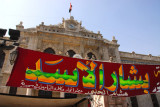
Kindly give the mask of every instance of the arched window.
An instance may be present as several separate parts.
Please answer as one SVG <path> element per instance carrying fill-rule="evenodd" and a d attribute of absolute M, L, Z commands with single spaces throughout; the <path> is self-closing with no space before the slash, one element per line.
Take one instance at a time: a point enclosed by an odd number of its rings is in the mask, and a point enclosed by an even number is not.
<path fill-rule="evenodd" d="M 96 56 L 91 52 L 90 51 L 87 55 L 88 59 L 90 59 L 97 60 Z"/>
<path fill-rule="evenodd" d="M 72 50 L 70 50 L 66 52 L 66 56 L 71 57 L 73 57 L 76 53 Z"/>
<path fill-rule="evenodd" d="M 44 53 L 55 54 L 55 52 L 52 48 L 48 48 L 44 50 Z"/>
<path fill-rule="evenodd" d="M 5 53 L 2 51 L 0 51 L 0 71 L 1 73 L 1 69 L 2 69 L 5 58 Z"/>

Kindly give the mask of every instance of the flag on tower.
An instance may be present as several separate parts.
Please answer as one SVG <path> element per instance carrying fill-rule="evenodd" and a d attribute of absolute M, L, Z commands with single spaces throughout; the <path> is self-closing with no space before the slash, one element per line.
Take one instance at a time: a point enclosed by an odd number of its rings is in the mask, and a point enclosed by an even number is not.
<path fill-rule="evenodd" d="M 70 2 L 69 14 L 72 10 L 72 6 Z"/>

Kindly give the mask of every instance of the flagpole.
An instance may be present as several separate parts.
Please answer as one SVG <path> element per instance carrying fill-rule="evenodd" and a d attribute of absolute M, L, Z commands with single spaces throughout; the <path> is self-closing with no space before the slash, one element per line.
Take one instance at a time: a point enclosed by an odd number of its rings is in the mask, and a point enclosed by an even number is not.
<path fill-rule="evenodd" d="M 71 17 L 72 6 L 70 2 L 70 9 L 69 7 L 70 17 Z"/>

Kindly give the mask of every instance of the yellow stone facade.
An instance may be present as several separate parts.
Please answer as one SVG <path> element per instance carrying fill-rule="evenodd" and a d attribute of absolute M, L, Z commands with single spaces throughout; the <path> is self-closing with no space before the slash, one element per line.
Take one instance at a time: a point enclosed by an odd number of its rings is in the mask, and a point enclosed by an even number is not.
<path fill-rule="evenodd" d="M 126 52 L 123 52 L 119 51 L 119 46 L 120 46 L 114 36 L 113 37 L 112 41 L 110 41 L 104 38 L 100 32 L 95 33 L 86 29 L 82 26 L 82 22 L 78 22 L 76 19 L 75 21 L 73 16 L 71 16 L 70 19 L 62 19 L 62 23 L 61 23 L 57 25 L 45 25 L 44 22 L 34 28 L 32 28 L 24 29 L 23 23 L 22 22 L 18 25 L 16 26 L 17 30 L 21 30 L 20 38 L 18 42 L 20 43 L 20 47 L 24 48 L 43 52 L 47 49 L 50 48 L 54 50 L 55 54 L 60 55 L 66 56 L 68 51 L 71 50 L 82 57 L 83 58 L 91 58 L 87 56 L 89 54 L 87 53 L 92 53 L 95 57 L 96 60 L 111 62 L 138 64 L 159 64 L 160 66 L 160 57 L 156 56 L 152 56 L 151 54 L 147 55 L 136 54 L 135 52 L 130 53 Z M 105 96 L 95 95 L 90 97 L 92 97 L 92 103 L 91 103 L 93 107 L 132 107 L 133 103 L 133 101 L 129 98 L 125 98 L 117 97 Z M 4 51 L 5 55 L 5 59 L 2 67 L 0 73 L 0 93 L 9 93 L 10 87 L 5 86 L 11 72 L 13 65 L 10 65 L 9 59 L 10 55 L 11 52 L 15 50 L 15 49 L 11 50 L 6 50 Z M 142 95 L 136 97 L 138 106 L 141 107 L 153 107 L 154 105 L 152 101 L 152 99 L 150 95 Z M 21 88 L 17 88 L 17 93 L 15 94 L 23 95 L 38 96 L 38 90 L 29 89 Z M 64 93 L 56 92 L 52 92 L 52 97 L 64 97 Z M 160 94 L 156 94 L 156 97 L 158 101 L 158 102 L 160 106 Z M 87 97 L 84 95 L 79 95 L 76 97 Z M 86 107 L 88 103 L 87 101 L 83 106 Z"/>

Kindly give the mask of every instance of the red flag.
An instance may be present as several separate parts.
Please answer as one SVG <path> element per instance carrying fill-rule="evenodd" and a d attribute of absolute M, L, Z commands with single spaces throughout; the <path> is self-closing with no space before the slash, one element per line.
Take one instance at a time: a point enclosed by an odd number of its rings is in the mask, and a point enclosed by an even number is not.
<path fill-rule="evenodd" d="M 69 14 L 72 10 L 72 6 L 70 2 Z"/>

